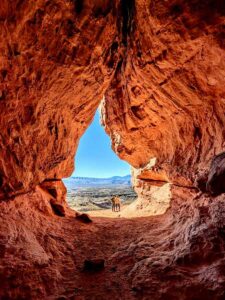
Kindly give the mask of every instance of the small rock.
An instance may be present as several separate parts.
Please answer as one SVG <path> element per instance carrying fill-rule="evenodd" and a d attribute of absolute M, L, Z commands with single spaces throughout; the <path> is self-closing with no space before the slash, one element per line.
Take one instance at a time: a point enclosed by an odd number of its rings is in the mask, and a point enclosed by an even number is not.
<path fill-rule="evenodd" d="M 85 260 L 84 263 L 83 269 L 84 271 L 93 272 L 97 272 L 103 270 L 105 266 L 105 260 L 103 259 L 94 259 L 92 260 Z"/>
<path fill-rule="evenodd" d="M 116 272 L 117 270 L 117 266 L 114 266 L 110 268 L 110 272 Z"/>
<path fill-rule="evenodd" d="M 92 221 L 92 220 L 88 214 L 84 213 L 78 215 L 76 215 L 76 219 L 77 219 L 84 223 L 91 223 Z"/>
<path fill-rule="evenodd" d="M 63 296 L 60 296 L 56 299 L 59 300 L 64 300 L 68 299 L 66 296 L 62 295 Z"/>

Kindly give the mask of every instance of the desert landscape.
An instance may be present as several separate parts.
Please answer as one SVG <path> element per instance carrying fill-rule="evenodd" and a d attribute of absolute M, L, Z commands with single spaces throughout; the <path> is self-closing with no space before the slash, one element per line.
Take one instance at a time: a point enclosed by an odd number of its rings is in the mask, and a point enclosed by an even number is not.
<path fill-rule="evenodd" d="M 67 188 L 67 201 L 70 207 L 77 211 L 83 212 L 87 212 L 93 215 L 92 211 L 98 210 L 100 215 L 107 216 L 108 211 L 111 211 L 112 205 L 111 200 L 113 196 L 119 196 L 124 207 L 132 203 L 137 197 L 137 195 L 134 190 L 131 186 L 131 177 L 129 174 L 128 176 L 122 177 L 97 179 L 95 178 L 73 178 L 65 179 L 64 182 Z M 111 214 L 113 215 L 117 216 L 117 214 Z"/>
<path fill-rule="evenodd" d="M 17 0 L 0 0 L 0 239 L 0 300 L 225 300 L 225 60 L 225 4 L 223 0 Z M 87 187 L 91 179 L 77 178 L 83 185 L 79 191 L 63 183 L 76 173 L 78 148 L 82 138 L 90 127 L 98 109 L 101 119 L 101 125 L 110 140 L 110 146 L 115 155 L 129 165 L 133 191 L 126 187 L 127 177 L 120 184 L 120 194 L 124 202 L 134 200 L 119 213 L 112 213 L 108 207 L 109 197 L 116 191 L 107 184 Z M 89 153 L 98 142 L 99 136 L 93 136 Z M 85 202 L 92 211 L 81 211 Z M 109 161 L 103 167 L 108 170 Z M 115 183 L 119 178 L 111 178 Z M 78 196 L 78 204 L 74 202 Z"/>

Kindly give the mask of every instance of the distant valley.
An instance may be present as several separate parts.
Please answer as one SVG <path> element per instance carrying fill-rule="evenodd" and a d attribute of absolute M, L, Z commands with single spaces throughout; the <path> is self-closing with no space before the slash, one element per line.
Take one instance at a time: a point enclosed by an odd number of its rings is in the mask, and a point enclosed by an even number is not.
<path fill-rule="evenodd" d="M 123 205 L 129 204 L 135 200 L 137 196 L 132 187 L 131 186 L 131 175 L 125 176 L 115 176 L 108 178 L 100 178 L 78 177 L 72 177 L 63 180 L 67 188 L 67 200 L 71 208 L 80 211 L 86 211 L 104 209 L 111 208 L 111 198 L 116 195 L 120 197 L 122 201 Z"/>
<path fill-rule="evenodd" d="M 131 175 L 128 175 L 124 176 L 115 176 L 108 178 L 100 178 L 80 177 L 71 177 L 63 180 L 68 189 L 75 189 L 81 187 L 102 187 L 121 186 L 131 186 Z"/>

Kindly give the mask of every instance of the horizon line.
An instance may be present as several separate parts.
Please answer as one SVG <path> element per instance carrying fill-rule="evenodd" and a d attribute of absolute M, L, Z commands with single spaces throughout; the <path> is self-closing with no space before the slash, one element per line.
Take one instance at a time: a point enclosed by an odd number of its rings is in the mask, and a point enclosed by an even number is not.
<path fill-rule="evenodd" d="M 95 179 L 110 179 L 114 177 L 121 177 L 121 178 L 129 176 L 131 177 L 131 174 L 129 174 L 122 176 L 118 175 L 114 175 L 109 177 L 93 177 L 79 176 L 71 176 L 63 179 L 76 178 L 80 178 Z"/>

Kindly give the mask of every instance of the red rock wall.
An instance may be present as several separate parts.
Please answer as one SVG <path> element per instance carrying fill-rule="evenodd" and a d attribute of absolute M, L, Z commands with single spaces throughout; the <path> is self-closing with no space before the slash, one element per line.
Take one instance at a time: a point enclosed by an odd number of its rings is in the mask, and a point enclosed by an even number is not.
<path fill-rule="evenodd" d="M 224 134 L 224 57 L 223 24 L 224 6 L 222 1 L 149 1 L 145 0 L 119 1 L 60 1 L 11 1 L 5 0 L 1 2 L 0 15 L 0 107 L 1 111 L 0 126 L 0 198 L 28 191 L 45 179 L 68 177 L 73 171 L 73 161 L 79 139 L 92 119 L 94 113 L 107 88 L 103 109 L 103 118 L 106 130 L 110 135 L 116 153 L 136 168 L 142 168 L 148 164 L 151 158 L 157 157 L 157 166 L 163 170 L 171 181 L 191 185 L 195 173 L 198 169 L 206 166 L 212 156 L 223 148 Z"/>
<path fill-rule="evenodd" d="M 0 198 L 28 191 L 40 182 L 47 178 L 61 178 L 70 176 L 74 167 L 74 157 L 79 139 L 91 121 L 97 107 L 112 76 L 118 55 L 111 45 L 117 36 L 116 10 L 117 1 L 62 1 L 58 0 L 50 1 L 14 1 L 2 0 L 0 7 L 0 128 Z"/>
<path fill-rule="evenodd" d="M 1 0 L 0 9 L 0 197 L 0 257 L 0 297 L 7 299 L 45 299 L 49 298 L 66 299 L 73 297 L 106 299 L 111 291 L 110 298 L 133 299 L 193 299 L 224 300 L 224 195 L 213 199 L 205 197 L 195 198 L 195 191 L 174 189 L 171 207 L 165 215 L 133 221 L 123 220 L 117 225 L 111 221 L 102 220 L 91 225 L 80 224 L 65 204 L 65 189 L 59 179 L 70 175 L 74 169 L 73 162 L 79 139 L 89 124 L 103 96 L 102 109 L 103 122 L 116 153 L 135 167 L 135 181 L 144 199 L 154 181 L 171 182 L 175 185 L 192 186 L 196 174 L 207 167 L 210 159 L 224 148 L 225 103 L 224 88 L 224 4 L 222 0 L 189 0 L 185 1 L 141 0 L 83 0 L 36 0 Z M 82 264 L 87 256 L 101 256 L 107 259 L 106 271 L 91 278 L 82 273 Z M 23 193 L 13 199 L 8 197 Z"/>
<path fill-rule="evenodd" d="M 145 174 L 146 179 L 154 179 L 160 173 L 164 172 L 166 180 L 183 185 L 192 185 L 195 175 L 198 171 L 207 167 L 211 157 L 224 149 L 225 125 L 224 111 L 225 107 L 224 79 L 225 75 L 224 30 L 224 13 L 225 7 L 223 1 L 155 1 L 137 0 L 134 5 L 131 31 L 128 38 L 128 45 L 124 51 L 124 56 L 107 91 L 102 111 L 104 125 L 113 142 L 113 148 L 120 157 L 126 160 L 135 168 L 143 168 L 149 164 L 151 158 L 156 158 L 156 167 L 155 174 Z"/>

